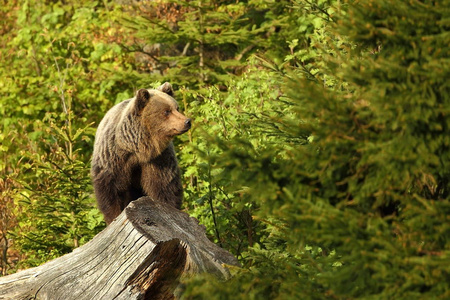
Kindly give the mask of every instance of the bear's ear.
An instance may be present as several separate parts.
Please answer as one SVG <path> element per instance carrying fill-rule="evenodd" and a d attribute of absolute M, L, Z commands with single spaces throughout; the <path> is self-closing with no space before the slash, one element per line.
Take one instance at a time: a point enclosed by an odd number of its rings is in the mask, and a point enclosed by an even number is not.
<path fill-rule="evenodd" d="M 161 85 L 161 86 L 157 88 L 158 90 L 163 92 L 173 97 L 174 93 L 173 89 L 170 83 L 168 82 L 166 82 Z"/>
<path fill-rule="evenodd" d="M 136 112 L 138 113 L 145 107 L 148 102 L 150 98 L 150 94 L 148 90 L 146 89 L 139 89 L 136 94 L 135 104 Z"/>

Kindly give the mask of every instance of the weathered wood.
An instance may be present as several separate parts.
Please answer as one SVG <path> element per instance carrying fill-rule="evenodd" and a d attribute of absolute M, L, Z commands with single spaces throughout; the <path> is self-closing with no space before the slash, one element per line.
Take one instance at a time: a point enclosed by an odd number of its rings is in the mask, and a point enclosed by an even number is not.
<path fill-rule="evenodd" d="M 179 291 L 179 280 L 181 276 L 203 272 L 211 273 L 225 279 L 231 275 L 225 265 L 238 265 L 237 261 L 231 254 L 215 245 L 207 239 L 204 227 L 198 224 L 197 220 L 178 210 L 164 204 L 153 201 L 148 197 L 143 197 L 131 203 L 117 219 L 88 243 L 68 254 L 37 267 L 0 278 L 0 299 L 60 299 L 64 300 L 121 299 L 176 299 Z"/>

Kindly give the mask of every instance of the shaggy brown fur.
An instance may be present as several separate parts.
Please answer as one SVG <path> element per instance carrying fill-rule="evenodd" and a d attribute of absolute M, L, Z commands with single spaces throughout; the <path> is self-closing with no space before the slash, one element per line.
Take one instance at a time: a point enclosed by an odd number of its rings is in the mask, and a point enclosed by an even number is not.
<path fill-rule="evenodd" d="M 108 224 L 112 222 L 130 202 L 144 196 L 149 196 L 158 201 L 163 201 L 172 205 L 177 208 L 181 207 L 183 193 L 178 165 L 172 142 L 173 137 L 189 130 L 191 126 L 191 120 L 180 113 L 176 101 L 172 98 L 173 92 L 171 85 L 166 82 L 156 90 L 140 89 L 134 98 L 123 101 L 109 110 L 99 125 L 96 135 L 92 160 L 91 174 L 98 205 Z"/>

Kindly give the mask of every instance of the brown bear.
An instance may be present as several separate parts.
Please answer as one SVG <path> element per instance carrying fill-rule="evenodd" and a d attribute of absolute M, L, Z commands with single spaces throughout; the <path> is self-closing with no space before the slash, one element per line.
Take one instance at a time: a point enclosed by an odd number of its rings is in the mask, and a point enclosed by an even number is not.
<path fill-rule="evenodd" d="M 172 86 L 166 82 L 155 90 L 140 89 L 134 98 L 123 101 L 110 109 L 100 123 L 96 134 L 92 162 L 91 174 L 98 205 L 108 225 L 112 222 L 130 202 L 144 196 L 148 196 L 157 201 L 163 201 L 179 209 L 181 205 L 183 192 L 181 182 L 180 173 L 172 141 L 173 137 L 189 130 L 191 126 L 191 120 L 180 113 L 178 105 L 173 96 Z"/>

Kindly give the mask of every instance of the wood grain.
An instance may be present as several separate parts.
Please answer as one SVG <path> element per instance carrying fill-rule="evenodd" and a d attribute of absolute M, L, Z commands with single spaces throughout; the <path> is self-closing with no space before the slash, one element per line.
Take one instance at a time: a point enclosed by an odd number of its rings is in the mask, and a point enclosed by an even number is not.
<path fill-rule="evenodd" d="M 68 254 L 37 267 L 0 278 L 0 299 L 59 299 L 63 300 L 122 299 L 177 299 L 182 290 L 179 284 L 179 279 L 194 273 L 208 272 L 225 279 L 231 276 L 226 265 L 239 266 L 237 260 L 229 253 L 208 240 L 203 226 L 199 225 L 197 220 L 183 212 L 165 204 L 156 202 L 148 197 L 144 197 L 130 203 L 117 219 L 88 243 Z"/>

